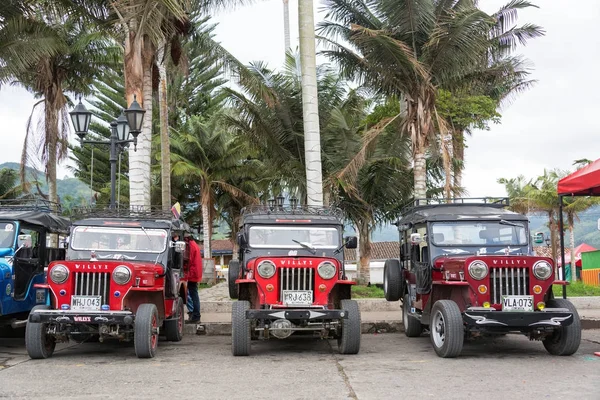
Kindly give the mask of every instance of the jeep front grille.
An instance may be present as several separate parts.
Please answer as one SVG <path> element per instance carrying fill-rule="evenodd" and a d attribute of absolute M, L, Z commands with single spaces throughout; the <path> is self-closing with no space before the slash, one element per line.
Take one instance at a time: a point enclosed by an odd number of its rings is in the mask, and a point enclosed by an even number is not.
<path fill-rule="evenodd" d="M 75 272 L 75 288 L 74 295 L 91 295 L 102 296 L 101 304 L 108 304 L 110 284 L 110 273 L 107 272 L 103 273 L 87 273 Z"/>
<path fill-rule="evenodd" d="M 314 270 L 311 268 L 279 268 L 280 280 L 280 298 L 283 298 L 282 290 L 313 290 L 314 284 Z"/>
<path fill-rule="evenodd" d="M 491 299 L 494 304 L 499 304 L 502 300 L 502 296 L 509 295 L 529 295 L 529 268 L 492 268 L 490 273 Z"/>

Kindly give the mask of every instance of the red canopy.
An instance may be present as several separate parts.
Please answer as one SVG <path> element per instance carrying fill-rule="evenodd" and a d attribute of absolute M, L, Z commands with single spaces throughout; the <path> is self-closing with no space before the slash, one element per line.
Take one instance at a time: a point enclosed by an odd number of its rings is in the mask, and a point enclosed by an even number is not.
<path fill-rule="evenodd" d="M 584 243 L 581 244 L 574 249 L 575 257 L 575 263 L 577 267 L 581 267 L 582 264 L 581 259 L 581 253 L 586 252 L 598 250 L 593 247 Z M 565 249 L 565 262 L 566 264 L 570 264 L 571 257 L 571 253 L 570 249 Z M 558 264 L 560 265 L 562 264 L 560 258 Z"/>
<path fill-rule="evenodd" d="M 596 195 L 600 195 L 600 158 L 592 163 L 559 180 L 558 185 L 558 195 L 565 195 L 584 196 L 588 195 L 592 196 Z"/>

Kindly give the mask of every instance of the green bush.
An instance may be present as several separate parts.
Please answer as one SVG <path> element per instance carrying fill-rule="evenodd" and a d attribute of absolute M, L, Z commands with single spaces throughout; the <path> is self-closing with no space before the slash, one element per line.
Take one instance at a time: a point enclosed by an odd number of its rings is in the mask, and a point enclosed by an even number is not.
<path fill-rule="evenodd" d="M 352 298 L 384 298 L 384 290 L 374 285 L 369 286 L 363 285 L 353 285 L 352 288 Z"/>

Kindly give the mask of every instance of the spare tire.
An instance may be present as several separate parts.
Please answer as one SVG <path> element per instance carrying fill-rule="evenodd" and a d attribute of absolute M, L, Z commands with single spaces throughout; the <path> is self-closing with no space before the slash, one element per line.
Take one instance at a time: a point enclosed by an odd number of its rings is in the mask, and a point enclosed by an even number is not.
<path fill-rule="evenodd" d="M 384 265 L 384 292 L 386 300 L 391 301 L 397 301 L 404 295 L 404 280 L 401 268 L 400 261 L 397 259 L 387 259 Z"/>
<path fill-rule="evenodd" d="M 239 278 L 240 266 L 239 261 L 235 260 L 231 260 L 229 264 L 228 273 L 228 286 L 230 298 L 237 299 L 239 295 L 239 286 L 234 282 Z"/>

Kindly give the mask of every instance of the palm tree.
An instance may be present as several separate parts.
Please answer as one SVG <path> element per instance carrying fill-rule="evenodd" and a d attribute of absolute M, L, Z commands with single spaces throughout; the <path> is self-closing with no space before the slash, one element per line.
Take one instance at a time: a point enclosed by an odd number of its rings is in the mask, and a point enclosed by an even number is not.
<path fill-rule="evenodd" d="M 67 115 L 68 100 L 64 92 L 88 93 L 91 85 L 104 68 L 112 66 L 118 60 L 119 54 L 118 50 L 111 41 L 98 36 L 93 25 L 73 14 L 64 15 L 62 8 L 53 6 L 45 2 L 39 4 L 31 3 L 35 13 L 31 17 L 38 23 L 44 22 L 48 41 L 52 41 L 57 51 L 43 57 L 39 57 L 34 68 L 22 68 L 25 64 L 17 57 L 9 57 L 3 60 L 5 64 L 0 70 L 0 82 L 5 83 L 15 80 L 20 85 L 41 98 L 34 106 L 27 127 L 27 132 L 22 154 L 21 171 L 21 181 L 25 182 L 25 168 L 29 162 L 37 159 L 44 166 L 49 188 L 49 199 L 57 203 L 56 182 L 56 164 L 66 157 L 69 122 Z M 5 37 L 21 37 L 22 32 L 17 29 L 13 31 L 4 30 Z M 37 109 L 43 107 L 43 115 L 36 121 Z M 38 126 L 43 126 L 43 131 L 38 130 Z M 35 39 L 31 46 L 37 45 Z"/>
<path fill-rule="evenodd" d="M 0 171 L 0 199 L 12 199 L 18 197 L 21 193 L 21 187 L 18 183 L 18 179 L 19 177 L 17 171 L 9 168 L 2 168 Z"/>
<path fill-rule="evenodd" d="M 201 204 L 204 242 L 204 258 L 212 258 L 211 249 L 212 224 L 216 217 L 215 212 L 216 198 L 219 191 L 228 193 L 232 196 L 250 203 L 255 202 L 254 198 L 228 182 L 228 178 L 237 174 L 241 175 L 245 167 L 243 163 L 244 146 L 238 143 L 219 126 L 217 116 L 206 123 L 199 117 L 192 116 L 181 130 L 172 138 L 172 170 L 174 175 L 188 186 L 188 191 L 197 194 L 196 201 Z"/>
<path fill-rule="evenodd" d="M 323 194 L 321 160 L 321 152 L 317 79 L 313 1 L 309 0 L 298 1 L 299 37 L 302 77 L 302 92 L 305 158 L 306 172 L 307 202 L 308 206 L 316 206 L 323 205 Z"/>

